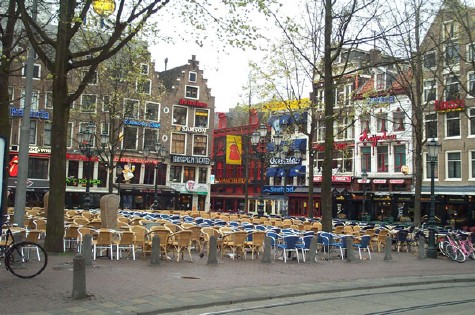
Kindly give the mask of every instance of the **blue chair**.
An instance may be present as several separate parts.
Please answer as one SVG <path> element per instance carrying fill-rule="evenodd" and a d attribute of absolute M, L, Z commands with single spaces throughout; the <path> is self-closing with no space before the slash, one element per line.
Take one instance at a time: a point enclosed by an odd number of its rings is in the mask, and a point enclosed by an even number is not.
<path fill-rule="evenodd" d="M 328 255 L 328 259 L 330 259 L 330 246 L 333 241 L 333 237 L 331 233 L 323 232 L 317 234 L 317 242 L 323 250 L 325 256 L 326 253 Z"/>
<path fill-rule="evenodd" d="M 266 234 L 266 236 L 270 238 L 271 242 L 271 249 L 275 250 L 274 251 L 274 261 L 275 259 L 277 246 L 280 242 L 281 238 L 280 235 L 274 232 L 270 231 L 269 230 Z"/>
<path fill-rule="evenodd" d="M 406 251 L 409 252 L 409 242 L 408 237 L 409 231 L 405 230 L 399 230 L 396 234 L 394 240 L 393 239 L 394 244 L 396 247 L 398 252 L 400 252 L 401 247 L 406 247 Z"/>
<path fill-rule="evenodd" d="M 311 240 L 312 241 L 314 237 L 314 235 L 307 235 L 302 238 L 301 239 L 302 242 L 297 244 L 297 247 L 301 250 L 303 258 L 304 263 L 306 259 L 306 253 L 310 251 Z"/>
<path fill-rule="evenodd" d="M 345 256 L 346 250 L 346 239 L 352 236 L 342 236 L 338 242 L 334 242 L 330 244 L 330 248 L 338 248 L 340 252 L 341 259 L 343 260 Z"/>
<path fill-rule="evenodd" d="M 287 235 L 289 236 L 284 236 L 282 239 L 283 243 L 277 245 L 277 249 L 283 250 L 282 251 L 282 252 L 284 263 L 286 263 L 287 259 L 287 254 L 294 252 L 295 252 L 297 259 L 298 263 L 299 261 L 299 249 L 297 245 L 300 239 L 298 236 L 294 235 Z"/>
<path fill-rule="evenodd" d="M 358 248 L 360 260 L 362 259 L 362 250 L 366 250 L 368 252 L 369 258 L 371 261 L 371 257 L 370 246 L 371 236 L 367 235 L 365 235 L 361 237 L 361 239 L 360 243 L 354 244 L 352 245 L 357 248 Z"/>

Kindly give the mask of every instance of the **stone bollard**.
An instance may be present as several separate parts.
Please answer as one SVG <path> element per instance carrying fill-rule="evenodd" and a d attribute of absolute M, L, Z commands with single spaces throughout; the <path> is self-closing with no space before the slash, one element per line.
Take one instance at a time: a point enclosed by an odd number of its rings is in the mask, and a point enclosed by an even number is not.
<path fill-rule="evenodd" d="M 424 236 L 420 236 L 418 240 L 418 259 L 425 259 L 426 257 L 425 242 L 425 238 Z"/>
<path fill-rule="evenodd" d="M 346 261 L 349 262 L 355 261 L 355 259 L 353 251 L 353 241 L 351 237 L 345 237 L 346 255 Z"/>
<path fill-rule="evenodd" d="M 86 280 L 85 259 L 82 254 L 76 254 L 73 259 L 73 280 L 72 299 L 83 299 L 87 297 L 86 290 Z"/>
<path fill-rule="evenodd" d="M 209 242 L 209 250 L 207 264 L 218 264 L 217 255 L 217 239 L 215 236 L 211 236 Z"/>
<path fill-rule="evenodd" d="M 318 261 L 317 256 L 317 248 L 318 244 L 317 239 L 316 237 L 313 237 L 311 241 L 309 250 L 308 255 L 308 259 L 305 261 L 308 263 L 316 262 Z"/>
<path fill-rule="evenodd" d="M 89 234 L 85 234 L 83 238 L 83 243 L 82 247 L 81 252 L 84 257 L 86 267 L 87 266 L 92 266 L 93 257 L 92 256 L 92 236 Z"/>
<path fill-rule="evenodd" d="M 152 240 L 152 245 L 150 257 L 150 264 L 153 265 L 160 265 L 161 263 L 161 258 L 160 243 L 160 239 L 158 235 L 154 235 L 153 239 Z"/>
<path fill-rule="evenodd" d="M 392 260 L 392 238 L 389 236 L 386 237 L 385 248 L 385 253 L 384 260 L 387 261 Z"/>
<path fill-rule="evenodd" d="M 101 219 L 101 228 L 117 229 L 117 221 L 118 211 L 120 200 L 119 196 L 115 194 L 109 194 L 101 197 L 100 201 Z"/>
<path fill-rule="evenodd" d="M 271 238 L 267 236 L 265 237 L 264 246 L 264 250 L 263 257 L 261 262 L 264 263 L 271 263 Z"/>

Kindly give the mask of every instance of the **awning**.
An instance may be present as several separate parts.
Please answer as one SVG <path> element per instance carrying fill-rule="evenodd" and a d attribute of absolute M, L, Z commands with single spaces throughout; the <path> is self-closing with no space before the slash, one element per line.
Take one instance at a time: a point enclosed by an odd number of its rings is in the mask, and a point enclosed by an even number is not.
<path fill-rule="evenodd" d="M 49 189 L 49 180 L 41 179 L 27 179 L 26 186 L 26 191 L 47 192 Z M 17 184 L 17 178 L 15 177 L 9 177 L 8 180 L 8 189 L 12 190 L 10 189 L 16 188 Z"/>
<path fill-rule="evenodd" d="M 292 116 L 288 115 L 282 115 L 279 120 L 279 123 L 283 125 L 287 124 L 291 124 L 292 122 Z"/>
<path fill-rule="evenodd" d="M 306 174 L 306 166 L 304 165 L 299 165 L 290 169 L 289 174 L 290 177 L 305 176 Z"/>
<path fill-rule="evenodd" d="M 270 168 L 268 168 L 266 172 L 266 177 L 274 177 L 276 176 L 279 169 L 280 168 L 272 167 Z"/>
<path fill-rule="evenodd" d="M 434 193 L 436 194 L 451 195 L 475 195 L 475 186 L 472 185 L 468 186 L 446 186 L 436 185 L 434 188 Z M 421 187 L 421 193 L 424 194 L 430 194 L 430 186 L 425 186 L 425 185 Z"/>
<path fill-rule="evenodd" d="M 305 138 L 301 139 L 294 139 L 291 145 L 291 149 L 294 150 L 306 151 L 307 147 L 307 139 Z"/>
<path fill-rule="evenodd" d="M 276 175 L 278 177 L 284 177 L 286 173 L 285 169 L 281 168 L 279 168 Z"/>

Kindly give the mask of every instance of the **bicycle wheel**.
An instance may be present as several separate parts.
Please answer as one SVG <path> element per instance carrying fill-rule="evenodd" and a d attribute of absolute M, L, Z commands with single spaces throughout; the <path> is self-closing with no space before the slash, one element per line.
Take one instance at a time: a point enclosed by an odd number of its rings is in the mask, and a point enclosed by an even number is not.
<path fill-rule="evenodd" d="M 446 256 L 450 259 L 454 261 L 460 262 L 460 263 L 465 261 L 466 257 L 462 251 L 457 247 L 451 244 L 447 244 L 445 247 Z"/>
<path fill-rule="evenodd" d="M 32 278 L 39 274 L 46 268 L 48 259 L 46 251 L 37 243 L 27 241 L 23 241 L 13 244 L 5 253 L 5 264 L 7 269 L 16 276 L 22 278 Z"/>

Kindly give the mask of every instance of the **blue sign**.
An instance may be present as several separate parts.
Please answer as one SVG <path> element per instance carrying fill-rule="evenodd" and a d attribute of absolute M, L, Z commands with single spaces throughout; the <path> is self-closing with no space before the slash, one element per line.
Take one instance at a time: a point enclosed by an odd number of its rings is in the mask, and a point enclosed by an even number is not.
<path fill-rule="evenodd" d="M 125 125 L 135 126 L 144 127 L 156 128 L 160 128 L 160 123 L 155 122 L 151 122 L 139 121 L 130 119 L 126 119 L 123 121 Z"/>
<path fill-rule="evenodd" d="M 278 194 L 291 193 L 295 192 L 295 191 L 297 187 L 295 186 L 264 186 L 263 192 L 265 193 L 272 194 Z"/>
<path fill-rule="evenodd" d="M 30 117 L 33 118 L 43 119 L 48 120 L 49 118 L 49 112 L 45 111 L 30 111 Z M 23 117 L 24 113 L 24 109 L 20 108 L 18 108 L 10 107 L 10 116 L 13 117 Z"/>

